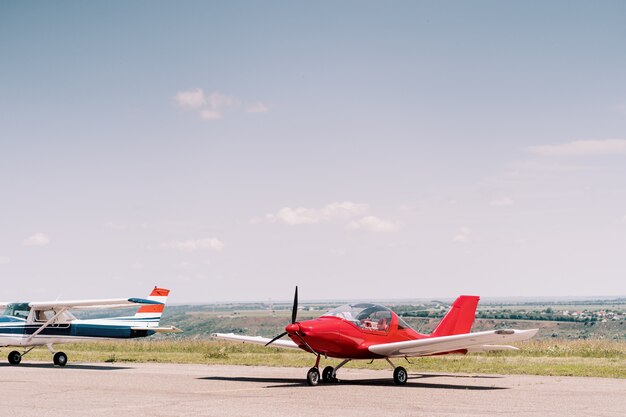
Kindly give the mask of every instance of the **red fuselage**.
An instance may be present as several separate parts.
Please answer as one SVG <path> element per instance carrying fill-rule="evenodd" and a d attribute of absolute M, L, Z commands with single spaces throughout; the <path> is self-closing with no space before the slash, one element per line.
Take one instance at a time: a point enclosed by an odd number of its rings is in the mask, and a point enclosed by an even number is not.
<path fill-rule="evenodd" d="M 289 337 L 303 350 L 308 350 L 296 332 L 301 336 L 316 353 L 336 358 L 349 359 L 378 359 L 382 357 L 367 350 L 371 345 L 419 339 L 429 336 L 420 334 L 405 325 L 399 326 L 399 320 L 396 314 L 392 312 L 390 322 L 382 326 L 376 323 L 363 323 L 359 326 L 353 322 L 336 316 L 324 316 L 311 320 L 291 324 L 286 327 Z"/>

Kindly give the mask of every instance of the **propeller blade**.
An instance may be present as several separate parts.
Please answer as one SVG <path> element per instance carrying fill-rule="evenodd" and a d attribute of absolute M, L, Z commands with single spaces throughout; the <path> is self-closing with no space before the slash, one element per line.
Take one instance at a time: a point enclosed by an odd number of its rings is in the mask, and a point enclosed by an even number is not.
<path fill-rule="evenodd" d="M 292 311 L 292 318 L 291 322 L 292 324 L 296 323 L 297 318 L 298 302 L 298 288 L 296 285 L 295 289 L 294 300 Z"/>
<path fill-rule="evenodd" d="M 283 332 L 275 337 L 266 344 L 264 345 L 267 346 L 271 344 L 275 341 L 279 339 L 288 334 L 287 332 Z"/>

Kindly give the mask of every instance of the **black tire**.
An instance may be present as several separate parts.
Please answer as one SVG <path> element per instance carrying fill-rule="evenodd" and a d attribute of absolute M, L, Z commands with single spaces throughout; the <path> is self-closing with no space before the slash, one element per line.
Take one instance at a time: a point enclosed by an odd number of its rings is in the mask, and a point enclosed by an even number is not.
<path fill-rule="evenodd" d="M 320 374 L 318 368 L 314 367 L 308 371 L 307 376 L 307 381 L 308 385 L 312 386 L 316 386 L 319 382 L 320 378 Z"/>
<path fill-rule="evenodd" d="M 22 357 L 21 353 L 17 351 L 11 351 L 8 356 L 8 360 L 11 365 L 16 365 L 20 364 Z"/>
<path fill-rule="evenodd" d="M 56 352 L 53 358 L 54 365 L 62 367 L 66 365 L 68 360 L 67 355 L 63 352 Z"/>
<path fill-rule="evenodd" d="M 328 366 L 323 369 L 322 374 L 322 381 L 325 382 L 333 382 L 337 379 L 333 378 L 333 373 L 334 369 L 332 366 Z"/>
<path fill-rule="evenodd" d="M 408 378 L 408 374 L 405 368 L 401 367 L 396 367 L 394 370 L 393 377 L 395 384 L 399 385 L 403 385 L 406 384 Z"/>

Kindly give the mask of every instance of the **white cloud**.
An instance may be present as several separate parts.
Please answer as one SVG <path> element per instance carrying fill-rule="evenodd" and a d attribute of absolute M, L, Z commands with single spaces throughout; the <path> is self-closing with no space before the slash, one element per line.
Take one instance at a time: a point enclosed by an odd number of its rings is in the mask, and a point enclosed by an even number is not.
<path fill-rule="evenodd" d="M 353 230 L 363 230 L 377 233 L 384 232 L 394 232 L 399 229 L 399 225 L 396 223 L 381 219 L 375 216 L 367 216 L 358 220 L 350 222 L 347 227 Z"/>
<path fill-rule="evenodd" d="M 214 238 L 203 238 L 201 239 L 181 241 L 174 241 L 163 243 L 159 246 L 166 249 L 175 249 L 180 251 L 191 252 L 199 250 L 212 250 L 221 251 L 225 245 L 218 239 Z"/>
<path fill-rule="evenodd" d="M 370 214 L 368 204 L 356 203 L 348 201 L 342 202 L 333 202 L 321 208 L 314 208 L 296 207 L 298 208 L 284 207 L 274 214 L 267 214 L 264 219 L 256 218 L 252 219 L 249 223 L 256 224 L 263 222 L 270 223 L 281 223 L 292 226 L 299 225 L 307 225 L 325 223 L 343 223 L 348 229 L 355 230 L 362 230 L 372 232 L 393 232 L 399 230 L 399 224 L 379 218 Z"/>
<path fill-rule="evenodd" d="M 332 221 L 343 220 L 349 220 L 358 216 L 365 215 L 369 209 L 367 204 L 362 204 L 347 201 L 343 202 L 334 202 L 322 208 L 318 209 L 299 207 L 297 208 L 285 207 L 281 209 L 275 214 L 270 214 L 266 215 L 266 220 L 270 223 L 281 222 L 290 225 L 313 224 Z"/>
<path fill-rule="evenodd" d="M 50 242 L 50 238 L 44 234 L 42 233 L 38 233 L 34 235 L 27 238 L 22 241 L 23 245 L 30 246 L 44 246 L 49 244 Z"/>
<path fill-rule="evenodd" d="M 9 258 L 5 256 L 0 256 L 0 265 L 4 264 L 8 264 L 10 262 L 10 258 Z"/>
<path fill-rule="evenodd" d="M 493 200 L 489 203 L 492 206 L 497 207 L 501 207 L 510 206 L 514 204 L 514 202 L 511 198 L 504 196 L 505 197 L 500 197 Z"/>
<path fill-rule="evenodd" d="M 275 219 L 283 222 L 288 225 L 311 224 L 319 223 L 321 221 L 321 217 L 317 211 L 313 209 L 309 209 L 301 207 L 293 209 L 289 207 L 286 207 L 279 210 L 277 214 L 275 215 Z"/>
<path fill-rule="evenodd" d="M 470 241 L 470 237 L 469 236 L 471 232 L 470 228 L 465 227 L 461 227 L 458 234 L 455 235 L 452 239 L 453 242 L 460 243 L 466 243 Z"/>
<path fill-rule="evenodd" d="M 141 270 L 144 269 L 144 265 L 143 264 L 139 262 L 134 262 L 136 263 L 131 264 L 131 269 L 137 270 Z"/>
<path fill-rule="evenodd" d="M 207 101 L 202 89 L 196 89 L 194 90 L 184 91 L 178 92 L 174 98 L 175 102 L 181 107 L 194 109 L 199 108 L 205 105 Z"/>
<path fill-rule="evenodd" d="M 561 144 L 551 145 L 546 145 L 530 147 L 529 150 L 533 153 L 540 156 L 590 156 L 605 155 L 626 154 L 626 139 L 603 139 L 601 140 L 579 140 Z"/>
<path fill-rule="evenodd" d="M 206 96 L 203 90 L 199 89 L 178 92 L 173 98 L 179 107 L 196 112 L 202 120 L 213 121 L 222 119 L 230 112 L 265 113 L 269 111 L 269 107 L 264 103 L 260 101 L 248 102 L 237 97 L 221 93 L 216 91 Z"/>
<path fill-rule="evenodd" d="M 246 112 L 251 113 L 265 113 L 269 111 L 269 109 L 267 105 L 259 101 L 259 102 L 254 103 L 250 104 L 246 107 Z"/>

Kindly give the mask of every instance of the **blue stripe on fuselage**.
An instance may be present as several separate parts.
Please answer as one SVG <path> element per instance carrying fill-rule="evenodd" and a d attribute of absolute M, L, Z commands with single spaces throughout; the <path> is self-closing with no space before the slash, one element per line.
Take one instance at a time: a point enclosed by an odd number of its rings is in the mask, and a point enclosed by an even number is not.
<path fill-rule="evenodd" d="M 132 338 L 149 336 L 155 333 L 153 330 L 148 329 L 134 330 L 127 326 L 100 325 L 94 324 L 62 324 L 60 325 L 51 325 L 38 334 L 38 336 L 54 336 L 61 337 L 68 336 L 100 338 Z M 37 325 L 17 325 L 13 326 L 0 326 L 0 334 L 23 335 L 30 335 L 37 331 L 41 326 Z"/>

